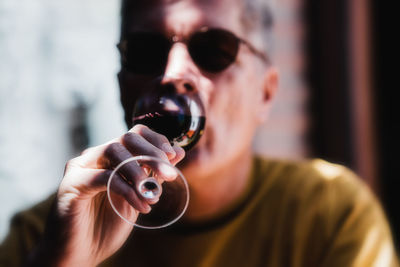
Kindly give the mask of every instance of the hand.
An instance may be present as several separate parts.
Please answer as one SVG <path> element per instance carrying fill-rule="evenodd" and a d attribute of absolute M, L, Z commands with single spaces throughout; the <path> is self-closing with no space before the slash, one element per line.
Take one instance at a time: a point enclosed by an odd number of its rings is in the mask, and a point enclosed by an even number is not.
<path fill-rule="evenodd" d="M 177 146 L 171 147 L 166 137 L 154 132 L 142 125 L 137 125 L 121 137 L 105 144 L 85 150 L 82 155 L 69 161 L 66 166 L 64 177 L 58 190 L 56 201 L 54 208 L 50 215 L 46 228 L 43 246 L 50 246 L 50 251 L 57 250 L 53 255 L 52 265 L 69 266 L 93 266 L 99 264 L 118 250 L 127 239 L 133 227 L 122 220 L 112 209 L 107 198 L 106 188 L 108 179 L 113 169 L 121 162 L 133 156 L 142 155 L 148 155 L 168 161 L 174 165 L 183 159 L 185 153 L 183 149 Z M 151 210 L 149 203 L 138 195 L 134 189 L 120 177 L 116 177 L 119 181 L 113 190 L 126 200 L 134 209 L 130 219 L 134 220 L 138 213 L 147 213 Z M 121 168 L 121 173 L 133 183 L 144 175 L 144 171 L 133 162 Z"/>

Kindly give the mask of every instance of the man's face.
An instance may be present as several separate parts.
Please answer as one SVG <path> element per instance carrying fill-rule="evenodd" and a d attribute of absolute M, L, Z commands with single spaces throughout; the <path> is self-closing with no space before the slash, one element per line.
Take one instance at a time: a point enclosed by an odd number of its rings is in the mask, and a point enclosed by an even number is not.
<path fill-rule="evenodd" d="M 250 148 L 255 129 L 260 121 L 260 112 L 265 111 L 264 76 L 266 70 L 261 60 L 252 53 L 245 45 L 241 45 L 235 62 L 222 72 L 210 73 L 199 68 L 192 60 L 185 44 L 178 42 L 173 45 L 170 51 L 164 75 L 173 81 L 188 81 L 199 94 L 204 103 L 206 115 L 206 127 L 204 133 L 199 142 L 192 150 L 188 152 L 182 166 L 183 172 L 189 179 L 194 176 L 208 176 L 236 162 Z M 145 10 L 132 11 L 128 25 L 128 32 L 143 31 L 155 31 L 160 32 L 167 36 L 176 36 L 184 39 L 194 32 L 205 26 L 211 28 L 221 28 L 231 31 L 237 36 L 247 39 L 240 19 L 241 15 L 240 7 L 228 0 L 212 1 L 199 0 L 175 1 L 160 0 L 151 2 Z M 132 104 L 139 95 L 143 93 L 142 85 L 148 77 L 131 73 L 123 69 L 119 75 L 121 91 L 121 99 L 124 107 L 127 120 L 129 120 L 132 113 Z"/>

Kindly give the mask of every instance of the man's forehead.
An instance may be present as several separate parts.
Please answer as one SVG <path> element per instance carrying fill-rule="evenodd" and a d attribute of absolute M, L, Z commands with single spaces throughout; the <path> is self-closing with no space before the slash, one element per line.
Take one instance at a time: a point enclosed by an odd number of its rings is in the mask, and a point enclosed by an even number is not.
<path fill-rule="evenodd" d="M 239 9 L 237 6 L 233 5 L 232 0 L 134 0 L 125 7 L 129 10 L 125 10 L 127 17 L 128 27 L 127 32 L 145 28 L 159 28 L 159 30 L 165 30 L 163 27 L 167 25 L 173 25 L 179 28 L 179 24 L 183 27 L 189 28 L 194 27 L 208 26 L 210 25 L 223 27 L 225 25 L 232 25 L 232 23 L 238 22 L 236 14 Z M 228 24 L 227 21 L 232 20 Z M 131 0 L 125 0 L 129 2 Z"/>
<path fill-rule="evenodd" d="M 149 8 L 158 6 L 175 4 L 180 3 L 192 3 L 206 6 L 210 6 L 216 4 L 218 4 L 225 1 L 223 0 L 123 0 L 133 6 L 144 8 Z M 232 0 L 229 1 L 232 3 Z"/>

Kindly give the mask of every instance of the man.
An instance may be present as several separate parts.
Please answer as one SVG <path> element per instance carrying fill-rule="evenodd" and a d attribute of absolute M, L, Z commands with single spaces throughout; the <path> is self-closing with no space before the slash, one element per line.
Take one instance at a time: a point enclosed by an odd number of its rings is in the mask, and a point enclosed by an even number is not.
<path fill-rule="evenodd" d="M 123 66 L 119 76 L 122 102 L 129 127 L 134 100 L 144 93 L 142 85 L 163 74 L 160 84 L 180 92 L 190 90 L 198 93 L 204 102 L 207 120 L 204 134 L 194 149 L 185 154 L 182 148 L 170 145 L 166 138 L 142 125 L 136 125 L 126 134 L 107 143 L 87 150 L 67 163 L 65 174 L 56 196 L 29 211 L 15 217 L 11 233 L 2 248 L 0 263 L 10 266 L 26 262 L 32 266 L 197 266 L 395 266 L 396 259 L 389 228 L 379 205 L 367 188 L 349 171 L 344 168 L 318 160 L 300 163 L 266 160 L 253 157 L 250 148 L 255 129 L 265 120 L 278 85 L 278 74 L 267 58 L 261 33 L 269 26 L 270 18 L 261 16 L 262 9 L 254 1 L 202 0 L 173 1 L 165 0 L 126 0 L 123 6 L 121 49 Z M 158 231 L 135 229 L 120 219 L 111 208 L 105 194 L 106 184 L 112 168 L 131 156 L 144 154 L 157 157 L 179 165 L 190 185 L 191 193 L 190 205 L 183 219 L 175 225 Z M 155 62 L 132 62 L 132 55 L 152 57 L 147 48 L 163 56 L 159 43 L 170 41 L 166 56 Z M 124 185 L 132 204 L 137 211 L 145 213 L 151 209 L 149 204 Z M 142 51 L 129 51 L 132 46 L 123 44 L 133 36 L 138 43 L 144 41 L 137 36 L 144 32 L 153 34 L 146 46 L 141 46 Z M 195 50 L 194 36 L 198 37 L 200 32 L 204 47 L 215 50 Z M 238 51 L 232 50 L 238 44 Z"/>

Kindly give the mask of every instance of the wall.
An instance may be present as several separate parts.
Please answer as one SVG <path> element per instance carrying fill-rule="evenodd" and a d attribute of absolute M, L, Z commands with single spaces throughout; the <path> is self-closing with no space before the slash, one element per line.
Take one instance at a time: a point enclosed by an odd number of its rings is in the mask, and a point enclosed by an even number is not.
<path fill-rule="evenodd" d="M 275 21 L 274 30 L 273 60 L 280 72 L 280 87 L 275 99 L 269 120 L 265 124 L 260 127 L 254 145 L 254 150 L 260 154 L 275 157 L 282 157 L 296 159 L 300 159 L 308 156 L 310 152 L 306 141 L 309 124 L 307 113 L 308 90 L 303 75 L 305 64 L 303 46 L 304 34 L 302 12 L 302 0 L 285 0 L 283 1 L 276 1 L 274 8 Z"/>

